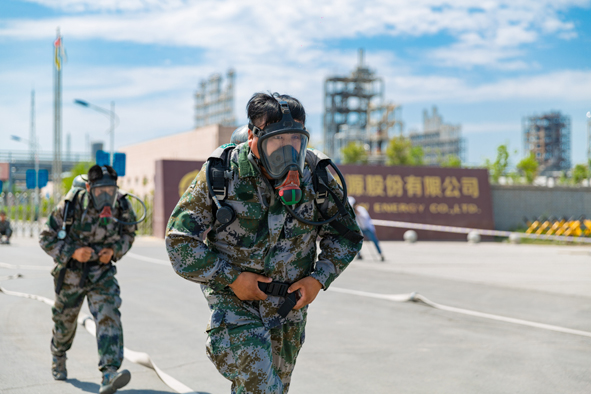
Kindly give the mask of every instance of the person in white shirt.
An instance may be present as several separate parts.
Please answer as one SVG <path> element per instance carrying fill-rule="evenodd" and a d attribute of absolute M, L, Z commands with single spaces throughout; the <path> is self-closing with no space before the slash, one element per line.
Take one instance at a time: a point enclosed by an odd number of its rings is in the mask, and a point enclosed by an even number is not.
<path fill-rule="evenodd" d="M 362 231 L 364 236 L 368 237 L 374 244 L 380 256 L 381 261 L 385 260 L 384 256 L 379 245 L 379 241 L 377 237 L 375 232 L 375 228 L 373 224 L 370 216 L 366 208 L 356 203 L 356 198 L 349 196 L 348 199 L 350 204 L 355 211 L 358 224 Z M 358 259 L 362 259 L 361 251 L 357 254 Z"/>

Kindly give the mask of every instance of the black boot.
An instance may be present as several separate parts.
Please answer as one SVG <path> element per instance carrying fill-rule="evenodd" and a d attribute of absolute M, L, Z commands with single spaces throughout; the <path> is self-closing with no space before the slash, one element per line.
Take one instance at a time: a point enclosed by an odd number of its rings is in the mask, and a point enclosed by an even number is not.
<path fill-rule="evenodd" d="M 127 385 L 131 378 L 131 373 L 127 370 L 123 370 L 119 372 L 114 370 L 111 370 L 103 372 L 103 379 L 100 387 L 99 394 L 113 394 L 119 389 Z"/>
<path fill-rule="evenodd" d="M 66 380 L 67 378 L 66 360 L 66 356 L 64 355 L 62 356 L 53 356 L 52 363 L 52 374 L 54 379 L 57 380 Z"/>

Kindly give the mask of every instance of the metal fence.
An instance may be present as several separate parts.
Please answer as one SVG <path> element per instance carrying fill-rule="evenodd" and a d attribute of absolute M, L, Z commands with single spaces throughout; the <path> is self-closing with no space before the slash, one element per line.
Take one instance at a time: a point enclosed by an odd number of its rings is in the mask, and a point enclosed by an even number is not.
<path fill-rule="evenodd" d="M 38 237 L 40 232 L 51 212 L 56 205 L 53 199 L 39 193 L 39 208 L 36 207 L 35 194 L 34 190 L 25 192 L 9 193 L 4 192 L 0 194 L 0 211 L 5 211 L 7 215 L 7 219 L 11 222 L 11 227 L 13 231 L 13 237 Z M 137 235 L 152 235 L 153 197 L 150 193 L 142 198 L 146 206 L 147 211 L 145 220 L 138 225 Z M 143 215 L 143 207 L 137 200 L 130 198 L 131 205 L 138 219 Z"/>

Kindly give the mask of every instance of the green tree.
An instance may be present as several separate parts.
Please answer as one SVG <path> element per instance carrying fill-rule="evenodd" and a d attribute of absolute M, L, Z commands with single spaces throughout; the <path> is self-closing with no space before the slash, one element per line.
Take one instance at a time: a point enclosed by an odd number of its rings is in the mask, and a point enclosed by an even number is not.
<path fill-rule="evenodd" d="M 78 162 L 72 169 L 69 176 L 62 179 L 62 183 L 63 191 L 65 192 L 69 191 L 72 185 L 74 178 L 79 175 L 86 175 L 91 166 L 95 163 L 87 162 Z"/>
<path fill-rule="evenodd" d="M 485 162 L 485 167 L 489 170 L 489 174 L 491 179 L 494 183 L 498 183 L 501 176 L 506 175 L 507 169 L 509 162 L 509 153 L 508 148 L 506 144 L 501 144 L 497 149 L 497 156 L 494 162 L 492 162 L 487 158 Z"/>
<path fill-rule="evenodd" d="M 461 159 L 456 155 L 451 154 L 453 155 L 448 155 L 444 157 L 439 161 L 439 165 L 442 167 L 455 168 L 460 168 L 462 164 Z"/>
<path fill-rule="evenodd" d="M 390 141 L 386 150 L 387 162 L 388 165 L 397 165 L 416 166 L 423 165 L 424 152 L 421 146 L 412 146 L 411 141 L 403 136 L 393 137 Z"/>
<path fill-rule="evenodd" d="M 343 164 L 367 164 L 367 153 L 364 147 L 361 143 L 355 142 L 351 142 L 345 146 L 342 150 L 343 160 Z"/>
<path fill-rule="evenodd" d="M 516 168 L 521 171 L 525 177 L 527 184 L 533 184 L 534 181 L 537 175 L 539 164 L 536 159 L 534 152 L 530 152 L 529 156 L 524 158 L 517 164 Z"/>
<path fill-rule="evenodd" d="M 562 171 L 560 176 L 557 182 L 560 185 L 564 186 L 568 186 L 572 185 L 572 178 L 569 177 L 567 171 Z"/>
<path fill-rule="evenodd" d="M 583 164 L 577 164 L 574 168 L 572 172 L 572 176 L 574 184 L 579 184 L 590 176 L 589 171 L 589 167 Z"/>

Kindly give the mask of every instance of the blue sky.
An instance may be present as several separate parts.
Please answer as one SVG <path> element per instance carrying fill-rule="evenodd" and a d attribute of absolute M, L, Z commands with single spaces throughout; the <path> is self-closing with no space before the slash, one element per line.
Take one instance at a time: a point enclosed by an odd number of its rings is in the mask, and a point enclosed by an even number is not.
<path fill-rule="evenodd" d="M 557 109 L 572 118 L 572 164 L 586 161 L 586 113 L 591 110 L 591 0 L 438 1 L 434 0 L 372 1 L 348 0 L 319 2 L 304 0 L 298 2 L 199 0 L 3 0 L 0 4 L 0 149 L 22 149 L 26 146 L 10 140 L 10 134 L 29 136 L 30 91 L 34 86 L 37 96 L 37 128 L 42 148 L 52 150 L 52 45 L 58 25 L 61 29 L 69 61 L 63 68 L 63 132 L 71 134 L 73 151 L 85 150 L 85 134 L 93 140 L 107 140 L 108 122 L 102 115 L 72 104 L 77 97 L 107 108 L 113 99 L 122 124 L 116 129 L 116 147 L 193 128 L 193 93 L 199 81 L 214 72 L 225 73 L 229 67 L 237 70 L 235 113 L 240 124 L 246 122 L 244 106 L 253 92 L 270 90 L 291 94 L 303 101 L 308 113 L 308 125 L 317 141 L 321 140 L 324 78 L 335 73 L 348 74 L 356 64 L 358 47 L 366 50 L 365 63 L 386 81 L 386 99 L 401 105 L 405 131 L 422 128 L 422 110 L 437 105 L 446 122 L 460 124 L 467 142 L 467 163 L 477 165 L 494 156 L 498 144 L 507 143 L 518 152 L 513 161 L 522 157 L 521 117 Z"/>

